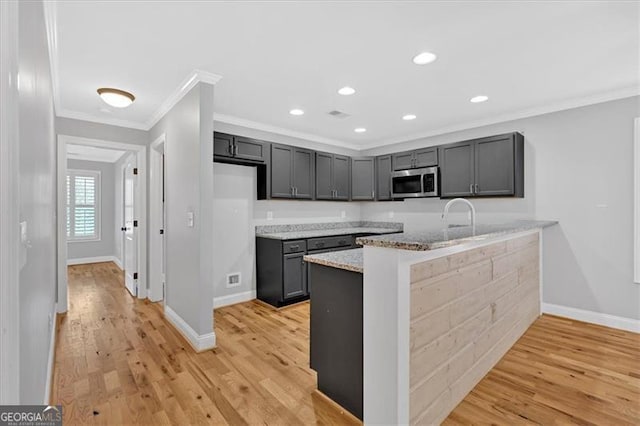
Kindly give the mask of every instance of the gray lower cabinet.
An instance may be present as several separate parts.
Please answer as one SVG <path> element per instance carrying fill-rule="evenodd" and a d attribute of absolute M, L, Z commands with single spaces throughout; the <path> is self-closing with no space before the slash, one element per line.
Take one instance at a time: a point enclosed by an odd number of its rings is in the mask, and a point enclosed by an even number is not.
<path fill-rule="evenodd" d="M 314 154 L 311 150 L 290 146 L 275 144 L 271 144 L 271 194 L 272 198 L 283 198 L 312 199 L 314 190 Z"/>
<path fill-rule="evenodd" d="M 437 147 L 429 147 L 412 151 L 399 153 L 392 155 L 392 163 L 393 171 L 404 170 L 408 169 L 429 167 L 438 165 L 438 151 Z"/>
<path fill-rule="evenodd" d="M 375 158 L 372 157 L 351 158 L 351 199 L 356 201 L 375 200 Z"/>
<path fill-rule="evenodd" d="M 316 152 L 315 157 L 315 199 L 320 200 L 341 200 L 348 201 L 350 198 L 350 157 L 334 154 L 320 152 Z"/>
<path fill-rule="evenodd" d="M 376 200 L 382 201 L 385 200 L 391 200 L 391 184 L 392 162 L 392 155 L 376 156 L 376 165 L 375 169 L 376 177 Z"/>
<path fill-rule="evenodd" d="M 307 295 L 307 264 L 303 261 L 304 252 L 301 253 L 289 254 L 283 256 L 283 293 L 285 301 L 294 298 Z"/>
<path fill-rule="evenodd" d="M 509 196 L 524 197 L 524 137 L 518 133 L 505 134 L 447 145 L 440 147 L 441 197 L 446 198 L 456 197 L 489 196 Z"/>

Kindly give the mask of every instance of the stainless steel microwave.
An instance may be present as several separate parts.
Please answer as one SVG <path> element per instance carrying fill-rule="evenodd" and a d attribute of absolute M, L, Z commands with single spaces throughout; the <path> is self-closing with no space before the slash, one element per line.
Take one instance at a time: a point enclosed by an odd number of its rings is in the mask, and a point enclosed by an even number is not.
<path fill-rule="evenodd" d="M 431 197 L 435 197 L 439 196 L 439 172 L 438 167 L 430 167 L 426 168 L 404 170 L 393 172 L 391 178 L 392 198 L 397 199 L 408 198 Z"/>

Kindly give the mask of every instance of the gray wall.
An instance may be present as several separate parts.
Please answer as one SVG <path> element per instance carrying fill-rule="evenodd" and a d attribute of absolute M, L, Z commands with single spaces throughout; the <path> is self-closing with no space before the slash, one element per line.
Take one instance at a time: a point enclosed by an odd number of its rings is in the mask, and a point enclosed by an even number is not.
<path fill-rule="evenodd" d="M 212 303 L 213 259 L 213 137 L 213 85 L 199 83 L 180 100 L 150 131 L 151 141 L 166 133 L 165 154 L 166 260 L 166 288 L 165 303 L 187 322 L 196 333 L 202 335 L 213 332 Z M 187 214 L 190 210 L 194 213 L 195 222 L 192 228 L 187 226 Z"/>
<path fill-rule="evenodd" d="M 105 256 L 113 256 L 116 254 L 115 247 L 115 236 L 116 232 L 115 217 L 115 211 L 116 207 L 115 198 L 115 163 L 100 162 L 68 159 L 67 164 L 68 169 L 73 169 L 99 171 L 101 173 L 100 184 L 100 215 L 101 237 L 99 241 L 68 241 L 68 260 L 83 258 Z"/>
<path fill-rule="evenodd" d="M 633 283 L 633 122 L 640 114 L 640 96 L 502 123 L 372 150 L 368 154 L 380 154 L 520 130 L 525 136 L 525 198 L 474 200 L 479 222 L 497 222 L 520 218 L 557 219 L 561 224 L 545 232 L 543 302 L 640 320 L 640 285 Z M 400 202 L 366 203 L 361 206 L 363 219 L 400 220 L 405 223 L 405 229 L 410 230 L 441 222 L 440 216 L 445 200 L 423 199 Z M 467 219 L 459 216 L 458 221 Z"/>
<path fill-rule="evenodd" d="M 20 220 L 27 222 L 29 245 L 26 251 L 26 264 L 21 268 L 19 276 L 20 404 L 42 404 L 46 390 L 47 364 L 56 293 L 56 162 L 53 106 L 47 43 L 42 2 L 19 2 L 19 70 L 21 78 L 19 92 L 19 156 Z"/>

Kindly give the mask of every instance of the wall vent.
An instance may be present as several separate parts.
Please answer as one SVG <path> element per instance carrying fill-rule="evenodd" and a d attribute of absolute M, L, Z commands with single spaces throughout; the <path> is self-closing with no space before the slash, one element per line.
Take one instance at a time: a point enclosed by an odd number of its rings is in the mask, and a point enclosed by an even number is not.
<path fill-rule="evenodd" d="M 349 117 L 350 115 L 341 111 L 335 110 L 333 110 L 328 112 L 329 115 L 335 118 L 343 119 Z"/>
<path fill-rule="evenodd" d="M 241 274 L 240 272 L 236 272 L 227 275 L 226 286 L 227 288 L 236 287 L 241 285 Z"/>

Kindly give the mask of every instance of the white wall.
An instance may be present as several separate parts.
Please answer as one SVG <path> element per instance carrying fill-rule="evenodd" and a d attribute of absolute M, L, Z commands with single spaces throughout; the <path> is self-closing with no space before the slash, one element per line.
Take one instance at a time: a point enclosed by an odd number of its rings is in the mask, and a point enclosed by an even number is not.
<path fill-rule="evenodd" d="M 166 287 L 165 304 L 184 320 L 195 333 L 201 336 L 212 334 L 213 330 L 212 304 L 213 294 L 212 284 L 213 280 L 213 148 L 213 85 L 199 83 L 186 94 L 150 131 L 150 140 L 154 140 L 164 133 L 166 137 L 165 148 L 166 264 Z M 194 212 L 194 227 L 187 227 L 187 212 Z"/>
<path fill-rule="evenodd" d="M 356 202 L 339 202 L 268 200 L 256 200 L 256 169 L 252 167 L 214 163 L 214 254 L 213 258 L 214 268 L 214 298 L 218 299 L 222 297 L 249 292 L 255 292 L 256 287 L 255 274 L 255 225 L 263 225 L 349 221 L 360 220 L 360 204 Z M 242 281 L 239 287 L 226 288 L 226 275 L 235 272 L 241 272 Z M 273 219 L 266 219 L 270 211 Z"/>
<path fill-rule="evenodd" d="M 18 282 L 10 283 L 19 287 L 19 320 L 4 325 L 19 328 L 19 364 L 15 370 L 19 375 L 19 389 L 14 389 L 15 394 L 11 399 L 15 401 L 18 394 L 20 404 L 41 404 L 48 393 L 47 384 L 47 370 L 56 295 L 56 161 L 53 105 L 47 42 L 42 1 L 32 2 L 20 2 L 18 12 L 18 66 L 20 78 L 18 106 L 19 138 L 10 141 L 18 146 L 19 154 L 17 180 L 11 183 L 19 190 L 19 220 L 27 224 L 27 242 L 12 249 L 22 257 Z M 11 380 L 3 375 L 9 372 L 3 371 L 2 380 Z M 18 223 L 13 223 L 13 229 L 18 230 Z M 3 62 L 7 59 L 3 53 Z M 5 100 L 3 92 L 3 109 Z"/>
<path fill-rule="evenodd" d="M 115 237 L 116 233 L 115 210 L 115 188 L 116 184 L 114 163 L 89 161 L 68 159 L 67 164 L 68 169 L 100 171 L 100 241 L 68 241 L 67 245 L 68 249 L 67 256 L 69 260 L 84 258 L 111 256 L 115 256 Z"/>
<path fill-rule="evenodd" d="M 640 320 L 640 285 L 633 283 L 633 205 L 633 118 L 640 116 L 640 96 L 478 128 L 372 150 L 367 153 L 374 155 L 520 130 L 525 136 L 525 198 L 474 200 L 480 222 L 496 222 L 520 218 L 531 218 L 557 220 L 561 223 L 545 232 L 544 281 L 544 302 Z M 438 222 L 445 200 L 424 199 L 401 202 L 365 203 L 362 207 L 363 219 L 388 220 L 391 211 L 395 220 L 404 221 L 407 231 Z"/>

